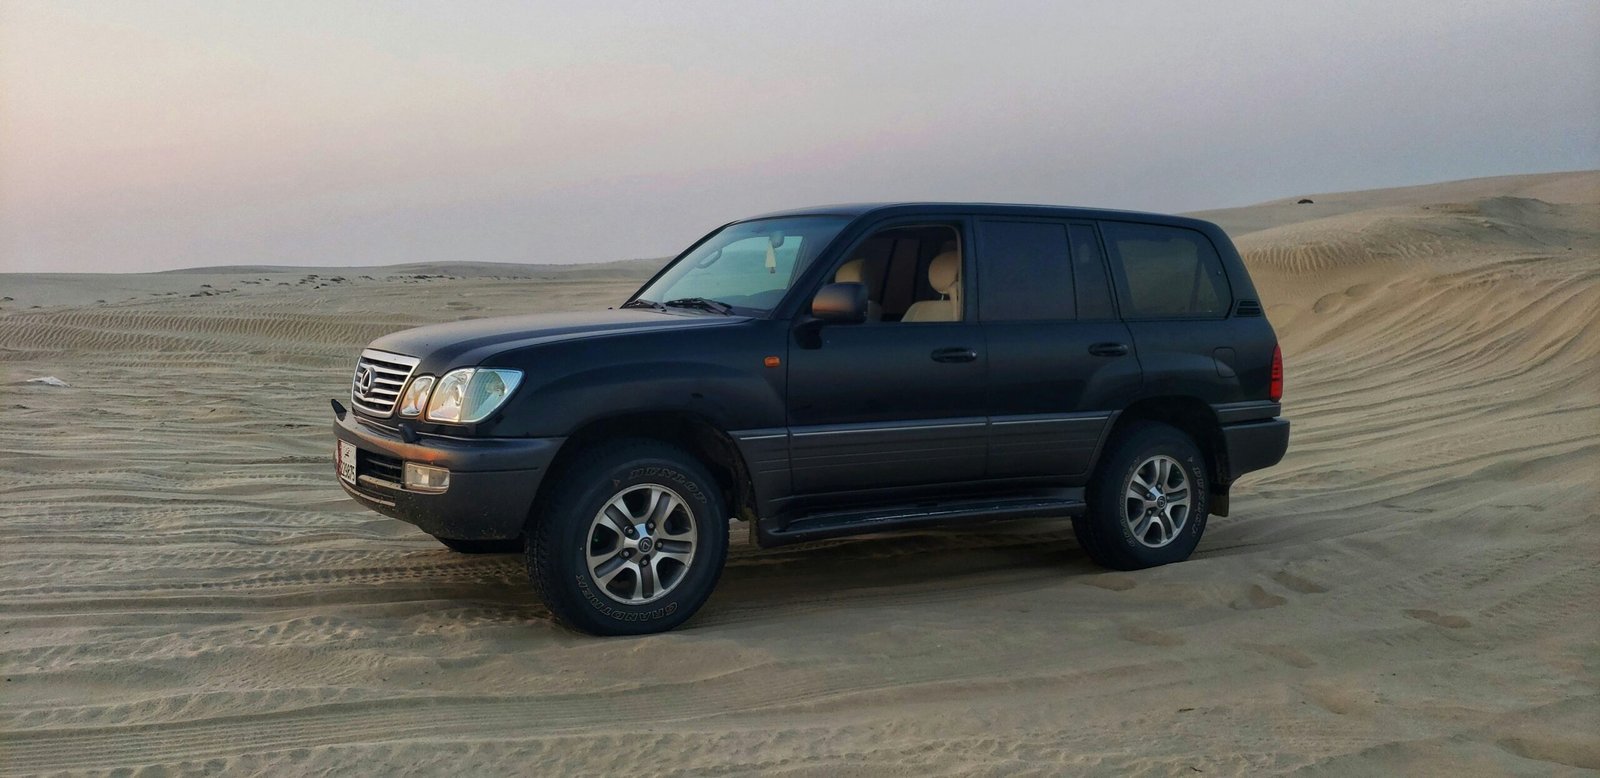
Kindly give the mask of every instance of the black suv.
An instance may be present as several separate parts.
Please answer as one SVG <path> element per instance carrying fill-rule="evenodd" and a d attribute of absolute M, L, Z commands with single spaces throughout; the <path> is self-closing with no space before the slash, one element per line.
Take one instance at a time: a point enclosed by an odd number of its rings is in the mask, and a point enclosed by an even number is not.
<path fill-rule="evenodd" d="M 524 552 L 532 583 L 559 621 L 597 635 L 668 630 L 689 618 L 708 598 L 725 562 L 730 518 L 743 520 L 760 546 L 948 522 L 1027 517 L 1070 517 L 1084 551 L 1099 564 L 1129 570 L 1180 561 L 1194 552 L 1209 514 L 1227 515 L 1229 487 L 1241 474 L 1276 464 L 1286 450 L 1289 424 L 1280 415 L 1282 368 L 1276 337 L 1235 247 L 1212 223 L 1172 216 L 1057 207 L 980 204 L 882 204 L 826 207 L 772 214 L 724 225 L 691 246 L 615 310 L 459 321 L 379 337 L 358 357 L 349 410 L 335 399 L 336 461 L 340 484 L 363 505 L 420 527 L 457 552 Z"/>

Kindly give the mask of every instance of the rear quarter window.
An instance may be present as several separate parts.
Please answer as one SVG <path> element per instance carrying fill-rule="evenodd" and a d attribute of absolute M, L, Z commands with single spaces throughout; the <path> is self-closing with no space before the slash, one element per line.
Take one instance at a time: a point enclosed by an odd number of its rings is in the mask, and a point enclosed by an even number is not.
<path fill-rule="evenodd" d="M 1101 228 L 1111 259 L 1124 318 L 1222 318 L 1231 306 L 1231 292 L 1217 252 L 1208 238 L 1198 231 L 1178 227 L 1120 222 L 1102 222 Z"/>

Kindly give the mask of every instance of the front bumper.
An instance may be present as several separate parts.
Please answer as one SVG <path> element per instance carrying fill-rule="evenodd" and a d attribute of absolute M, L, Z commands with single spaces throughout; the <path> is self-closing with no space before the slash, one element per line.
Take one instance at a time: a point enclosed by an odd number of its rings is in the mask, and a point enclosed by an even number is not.
<path fill-rule="evenodd" d="M 1272 418 L 1263 420 L 1237 424 L 1224 425 L 1221 429 L 1226 452 L 1226 480 L 1229 484 L 1245 473 L 1270 467 L 1281 461 L 1287 449 L 1290 426 L 1288 419 Z"/>
<path fill-rule="evenodd" d="M 421 463 L 450 470 L 449 489 L 436 493 L 410 491 L 386 478 L 362 477 L 356 485 L 334 476 L 348 493 L 375 512 L 412 524 L 434 536 L 462 540 L 510 539 L 520 536 L 541 482 L 565 438 L 453 438 L 422 434 L 414 444 L 403 441 L 398 432 L 362 419 L 352 410 L 336 420 L 333 427 L 336 438 L 357 446 L 358 472 L 362 471 L 365 457 Z"/>

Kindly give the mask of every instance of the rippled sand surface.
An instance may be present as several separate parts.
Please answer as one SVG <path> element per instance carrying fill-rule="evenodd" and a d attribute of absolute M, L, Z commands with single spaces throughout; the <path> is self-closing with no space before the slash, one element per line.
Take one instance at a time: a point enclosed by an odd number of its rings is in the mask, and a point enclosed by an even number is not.
<path fill-rule="evenodd" d="M 430 320 L 612 305 L 649 271 L 649 262 L 577 270 L 467 266 L 324 270 L 228 269 L 133 276 L 0 276 L 0 443 L 0 771 L 396 772 L 904 774 L 1264 774 L 1305 768 L 1331 774 L 1560 774 L 1600 768 L 1600 296 L 1600 174 L 1579 172 L 1330 195 L 1209 213 L 1235 233 L 1283 340 L 1294 439 L 1286 462 L 1237 485 L 1232 516 L 1215 519 L 1192 562 L 1120 574 L 1093 568 L 1060 522 L 1009 523 L 758 551 L 737 530 L 728 570 L 709 605 L 681 631 L 639 639 L 590 640 L 556 628 L 528 592 L 518 557 L 465 557 L 349 501 L 333 481 L 327 398 L 343 395 L 354 355 L 370 337 Z M 67 388 L 26 382 L 56 375 Z"/>

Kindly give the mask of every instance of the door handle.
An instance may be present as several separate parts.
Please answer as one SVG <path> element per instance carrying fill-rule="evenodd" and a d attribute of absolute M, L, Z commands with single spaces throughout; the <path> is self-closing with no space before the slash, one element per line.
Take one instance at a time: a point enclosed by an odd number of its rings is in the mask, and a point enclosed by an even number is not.
<path fill-rule="evenodd" d="M 975 350 L 964 347 L 948 347 L 934 350 L 931 354 L 933 361 L 944 363 L 952 363 L 971 362 L 977 359 L 978 355 Z"/>
<path fill-rule="evenodd" d="M 1091 355 L 1109 357 L 1125 356 L 1129 353 L 1129 349 L 1127 345 L 1122 343 L 1105 342 L 1103 343 L 1097 343 L 1089 346 L 1088 351 Z"/>

